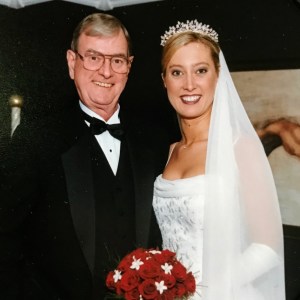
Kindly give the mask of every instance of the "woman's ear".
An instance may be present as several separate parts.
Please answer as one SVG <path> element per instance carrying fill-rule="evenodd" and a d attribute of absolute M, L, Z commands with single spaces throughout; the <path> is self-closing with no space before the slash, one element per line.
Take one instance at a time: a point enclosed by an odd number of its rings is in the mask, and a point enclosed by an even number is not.
<path fill-rule="evenodd" d="M 163 82 L 165 89 L 166 87 L 166 85 L 164 75 L 162 72 L 161 75 Z"/>

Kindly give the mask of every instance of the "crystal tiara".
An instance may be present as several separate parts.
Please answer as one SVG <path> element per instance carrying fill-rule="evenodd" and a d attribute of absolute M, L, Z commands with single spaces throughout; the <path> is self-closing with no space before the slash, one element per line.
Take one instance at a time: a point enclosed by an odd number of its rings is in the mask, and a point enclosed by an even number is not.
<path fill-rule="evenodd" d="M 200 23 L 196 20 L 189 21 L 189 19 L 186 23 L 180 22 L 178 21 L 177 25 L 175 26 L 170 26 L 168 32 L 167 30 L 163 36 L 161 36 L 161 46 L 164 46 L 169 38 L 174 35 L 179 33 L 191 31 L 205 35 L 211 38 L 213 41 L 218 42 L 218 35 L 216 31 L 209 27 L 209 25 L 204 24 Z"/>

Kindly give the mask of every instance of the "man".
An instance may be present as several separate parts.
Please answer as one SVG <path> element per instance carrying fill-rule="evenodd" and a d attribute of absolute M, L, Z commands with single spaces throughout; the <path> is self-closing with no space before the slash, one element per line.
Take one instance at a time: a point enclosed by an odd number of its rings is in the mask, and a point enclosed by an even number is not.
<path fill-rule="evenodd" d="M 31 129 L 19 127 L 14 136 L 8 156 L 2 166 L 0 205 L 0 281 L 0 299 L 68 299 L 73 300 L 104 299 L 107 292 L 105 285 L 105 278 L 108 272 L 116 266 L 118 259 L 138 246 L 149 247 L 159 246 L 160 236 L 152 209 L 153 181 L 162 170 L 167 154 L 169 142 L 162 134 L 162 128 L 156 131 L 154 123 L 148 131 L 145 119 L 137 125 L 137 118 L 126 118 L 126 111 L 120 110 L 119 98 L 126 84 L 133 59 L 130 48 L 130 40 L 126 29 L 114 16 L 98 13 L 86 17 L 75 30 L 71 47 L 67 52 L 67 59 L 70 76 L 74 81 L 80 100 L 74 108 L 52 121 Z M 122 128 L 117 125 L 121 119 Z M 111 128 L 105 127 L 114 123 Z"/>

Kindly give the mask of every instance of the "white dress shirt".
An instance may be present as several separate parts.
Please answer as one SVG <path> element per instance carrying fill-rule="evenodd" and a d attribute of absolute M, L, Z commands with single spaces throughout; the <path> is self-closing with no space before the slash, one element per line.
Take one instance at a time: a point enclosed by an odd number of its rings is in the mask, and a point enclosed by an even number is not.
<path fill-rule="evenodd" d="M 117 139 L 110 135 L 111 134 L 107 131 L 106 131 L 99 135 L 95 135 L 95 137 L 99 145 L 104 153 L 109 164 L 114 174 L 116 175 L 119 161 L 120 153 L 120 148 L 121 144 L 120 140 Z M 79 102 L 80 106 L 83 111 L 92 117 L 99 119 L 103 121 L 108 124 L 116 124 L 120 123 L 119 116 L 118 117 L 119 113 L 120 105 L 116 111 L 107 122 L 100 116 L 98 115 L 87 107 L 80 101 Z M 84 121 L 86 122 L 88 126 L 90 126 L 90 122 Z"/>

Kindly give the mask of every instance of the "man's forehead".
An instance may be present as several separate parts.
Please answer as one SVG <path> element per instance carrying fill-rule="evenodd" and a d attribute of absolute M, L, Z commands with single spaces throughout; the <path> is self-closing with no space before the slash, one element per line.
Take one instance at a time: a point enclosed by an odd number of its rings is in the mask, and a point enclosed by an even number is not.
<path fill-rule="evenodd" d="M 98 47 L 96 46 L 112 47 L 117 48 L 121 50 L 128 51 L 128 43 L 126 38 L 122 30 L 121 31 L 107 35 L 99 33 L 95 34 L 89 34 L 85 32 L 81 33 L 78 39 L 78 48 L 90 48 L 91 46 Z M 98 49 L 93 49 L 96 50 Z"/>

